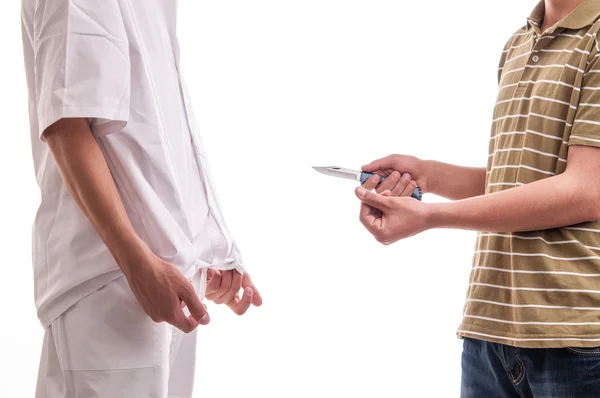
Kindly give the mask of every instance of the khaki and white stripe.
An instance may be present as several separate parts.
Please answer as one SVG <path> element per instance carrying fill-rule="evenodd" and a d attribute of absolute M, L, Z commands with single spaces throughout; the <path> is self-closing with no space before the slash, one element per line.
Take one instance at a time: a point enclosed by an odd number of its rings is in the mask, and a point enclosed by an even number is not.
<path fill-rule="evenodd" d="M 600 147 L 600 57 L 599 30 L 600 2 L 584 0 L 585 13 L 580 10 L 561 21 L 558 26 L 542 33 L 537 26 L 543 17 L 538 6 L 530 18 L 538 24 L 530 23 L 512 36 L 502 52 L 499 70 L 499 92 L 493 115 L 486 180 L 486 194 L 512 189 L 563 173 L 567 167 L 569 145 L 582 145 Z M 590 222 L 581 225 L 521 233 L 497 233 L 481 232 L 478 236 L 463 320 L 458 335 L 526 347 L 600 346 L 600 222 Z"/>

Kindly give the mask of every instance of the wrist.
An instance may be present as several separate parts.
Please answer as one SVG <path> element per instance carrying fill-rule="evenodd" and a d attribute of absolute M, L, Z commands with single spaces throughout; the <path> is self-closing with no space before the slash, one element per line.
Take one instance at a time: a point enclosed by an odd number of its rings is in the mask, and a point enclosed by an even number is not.
<path fill-rule="evenodd" d="M 428 160 L 417 159 L 416 162 L 417 162 L 416 169 L 421 171 L 421 178 L 419 182 L 419 185 L 423 193 L 435 193 L 435 181 L 432 177 L 436 175 L 433 173 L 434 165 L 434 161 Z"/>
<path fill-rule="evenodd" d="M 456 222 L 454 215 L 454 202 L 449 202 L 447 203 L 437 203 L 427 204 L 426 217 L 425 216 L 427 227 L 428 229 L 443 228 L 448 228 L 453 226 Z"/>
<path fill-rule="evenodd" d="M 126 236 L 114 237 L 111 242 L 107 242 L 107 246 L 121 271 L 129 278 L 130 275 L 140 268 L 148 265 L 151 259 L 154 255 L 144 242 L 135 234 L 130 234 Z"/>

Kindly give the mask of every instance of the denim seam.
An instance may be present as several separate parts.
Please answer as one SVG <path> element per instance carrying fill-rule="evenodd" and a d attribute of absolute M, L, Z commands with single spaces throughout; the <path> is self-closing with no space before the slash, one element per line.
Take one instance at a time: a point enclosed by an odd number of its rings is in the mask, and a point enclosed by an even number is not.
<path fill-rule="evenodd" d="M 518 349 L 515 347 L 513 347 L 515 358 L 520 368 L 520 372 L 519 376 L 517 379 L 512 381 L 516 384 L 514 385 L 518 385 L 523 381 L 525 374 L 525 370 L 524 365 L 522 361 L 518 352 Z"/>
<path fill-rule="evenodd" d="M 502 346 L 499 346 L 500 354 L 499 356 L 506 373 L 510 381 L 514 382 L 514 377 L 507 363 L 505 358 L 505 354 L 503 349 Z"/>
<path fill-rule="evenodd" d="M 520 391 L 515 383 L 515 379 L 506 362 L 505 356 L 505 352 L 502 346 L 503 345 L 498 345 L 500 351 L 499 356 L 505 370 L 505 373 L 511 384 L 515 390 L 517 394 L 521 397 L 523 397 L 522 393 Z"/>

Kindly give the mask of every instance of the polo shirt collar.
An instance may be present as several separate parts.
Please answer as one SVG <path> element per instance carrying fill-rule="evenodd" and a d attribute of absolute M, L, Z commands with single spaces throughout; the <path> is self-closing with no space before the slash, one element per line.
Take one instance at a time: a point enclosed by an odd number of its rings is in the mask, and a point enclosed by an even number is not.
<path fill-rule="evenodd" d="M 534 26 L 539 27 L 541 24 L 543 20 L 545 13 L 545 4 L 544 0 L 541 0 L 536 6 L 528 18 L 527 21 L 528 29 L 532 26 Z"/>
<path fill-rule="evenodd" d="M 600 2 L 597 0 L 585 0 L 570 13 L 556 24 L 557 28 L 574 29 L 580 29 L 593 24 L 600 16 Z M 541 0 L 534 9 L 528 18 L 527 22 L 529 28 L 532 25 L 539 27 L 542 23 L 545 12 L 545 4 L 544 0 Z"/>

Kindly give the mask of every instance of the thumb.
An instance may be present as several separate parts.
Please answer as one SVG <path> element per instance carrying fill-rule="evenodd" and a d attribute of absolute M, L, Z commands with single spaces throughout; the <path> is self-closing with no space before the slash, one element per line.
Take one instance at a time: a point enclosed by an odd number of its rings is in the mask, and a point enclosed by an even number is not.
<path fill-rule="evenodd" d="M 379 210 L 385 210 L 389 209 L 392 199 L 389 197 L 377 194 L 369 191 L 361 187 L 357 187 L 355 191 L 357 197 L 364 203 L 370 206 Z"/>
<path fill-rule="evenodd" d="M 207 325 L 210 321 L 210 317 L 207 310 L 206 306 L 201 302 L 194 289 L 190 286 L 185 288 L 180 294 L 180 299 L 184 301 L 193 318 L 201 325 Z"/>
<path fill-rule="evenodd" d="M 368 164 L 362 166 L 361 170 L 368 172 L 373 172 L 381 170 L 392 169 L 394 168 L 394 164 L 393 159 L 391 155 L 386 157 L 378 159 Z"/>
<path fill-rule="evenodd" d="M 392 195 L 391 191 L 390 190 L 386 190 L 383 192 L 379 194 L 382 196 L 387 197 L 391 197 Z"/>

